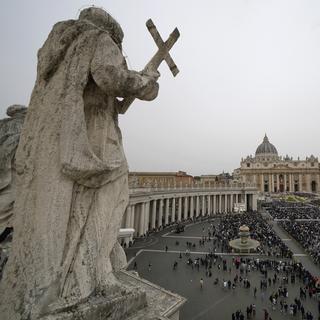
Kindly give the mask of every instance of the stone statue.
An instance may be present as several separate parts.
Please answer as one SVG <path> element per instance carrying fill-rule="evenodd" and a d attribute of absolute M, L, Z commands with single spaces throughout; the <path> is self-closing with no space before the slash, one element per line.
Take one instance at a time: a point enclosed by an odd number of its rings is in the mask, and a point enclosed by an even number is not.
<path fill-rule="evenodd" d="M 152 71 L 140 73 L 128 70 L 121 48 L 123 33 L 119 24 L 102 9 L 88 8 L 81 12 L 78 20 L 70 20 L 56 23 L 38 54 L 37 76 L 16 156 L 17 194 L 14 210 L 15 219 L 12 249 L 0 286 L 0 318 L 5 320 L 28 319 L 40 319 L 59 312 L 64 308 L 74 306 L 94 295 L 111 295 L 118 285 L 113 272 L 125 264 L 124 252 L 116 240 L 123 214 L 128 203 L 128 168 L 122 145 L 121 133 L 118 124 L 118 114 L 121 110 L 121 101 L 117 97 L 146 100 L 153 100 L 158 95 L 157 73 Z"/>
<path fill-rule="evenodd" d="M 10 117 L 0 120 L 0 235 L 5 228 L 12 228 L 13 206 L 15 198 L 16 185 L 15 172 L 15 156 L 19 141 L 21 131 L 26 113 L 27 107 L 20 105 L 13 105 L 7 108 L 7 115 Z"/>

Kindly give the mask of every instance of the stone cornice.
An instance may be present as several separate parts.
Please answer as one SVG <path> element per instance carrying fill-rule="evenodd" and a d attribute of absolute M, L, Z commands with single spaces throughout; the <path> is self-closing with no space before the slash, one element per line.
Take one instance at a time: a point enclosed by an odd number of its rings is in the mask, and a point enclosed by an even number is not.
<path fill-rule="evenodd" d="M 246 194 L 257 194 L 259 190 L 255 187 L 251 187 L 235 188 L 229 187 L 227 188 L 208 188 L 198 189 L 194 188 L 194 189 L 189 188 L 185 189 L 177 189 L 157 190 L 147 189 L 144 191 L 140 190 L 136 192 L 130 189 L 130 204 L 134 204 L 144 202 L 155 200 L 170 198 L 177 198 L 190 196 L 203 196 L 222 195 L 241 194 L 245 193 Z"/>

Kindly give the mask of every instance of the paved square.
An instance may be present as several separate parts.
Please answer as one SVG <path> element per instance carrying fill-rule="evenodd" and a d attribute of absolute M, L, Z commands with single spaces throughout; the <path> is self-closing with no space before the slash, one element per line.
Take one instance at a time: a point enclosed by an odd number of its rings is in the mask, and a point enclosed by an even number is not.
<path fill-rule="evenodd" d="M 134 252 L 139 254 L 131 262 L 128 269 L 133 269 L 136 261 L 138 271 L 141 276 L 169 290 L 177 293 L 189 299 L 181 310 L 181 320 L 232 319 L 232 313 L 240 309 L 245 316 L 247 306 L 255 303 L 257 312 L 256 319 L 263 319 L 263 309 L 267 309 L 273 320 L 290 318 L 289 314 L 285 316 L 280 310 L 279 301 L 274 311 L 272 305 L 269 299 L 271 294 L 277 292 L 278 288 L 282 285 L 280 280 L 268 287 L 266 291 L 260 291 L 260 281 L 265 278 L 260 271 L 252 271 L 241 275 L 232 262 L 232 258 L 237 256 L 223 254 L 212 267 L 212 277 L 206 277 L 206 267 L 200 264 L 199 271 L 186 263 L 188 258 L 185 254 L 186 241 L 196 243 L 196 248 L 190 248 L 191 252 L 190 256 L 193 260 L 198 257 L 203 259 L 212 246 L 212 242 L 206 242 L 204 246 L 199 247 L 199 239 L 207 233 L 208 222 L 203 222 L 188 227 L 184 233 L 177 234 L 165 232 L 154 236 L 146 242 L 147 246 L 143 249 L 143 241 L 137 241 L 135 245 L 138 249 L 131 249 L 127 250 L 129 258 Z M 303 285 L 296 276 L 295 284 L 290 284 L 290 277 L 287 287 L 289 294 L 288 298 L 283 299 L 289 306 L 295 298 L 299 298 L 299 288 Z M 236 275 L 249 279 L 251 285 L 249 289 L 238 283 L 235 289 L 223 288 L 222 282 L 224 280 L 233 282 Z M 306 311 L 310 311 L 317 316 L 317 301 L 308 297 L 303 303 Z M 227 271 L 222 271 L 222 258 L 227 261 Z M 264 260 L 269 258 L 264 256 L 251 256 L 247 258 Z M 275 272 L 270 270 L 267 278 L 273 278 Z M 173 270 L 174 261 L 178 262 L 177 270 Z M 277 276 L 282 279 L 285 273 L 281 271 Z M 199 283 L 202 277 L 204 282 L 202 290 Z M 213 284 L 216 278 L 220 280 L 218 284 Z M 254 290 L 255 286 L 258 291 L 254 298 Z M 301 318 L 300 313 L 296 318 Z M 221 269 L 217 268 L 220 263 Z M 164 250 L 167 246 L 168 251 Z M 205 227 L 205 233 L 202 232 Z"/>

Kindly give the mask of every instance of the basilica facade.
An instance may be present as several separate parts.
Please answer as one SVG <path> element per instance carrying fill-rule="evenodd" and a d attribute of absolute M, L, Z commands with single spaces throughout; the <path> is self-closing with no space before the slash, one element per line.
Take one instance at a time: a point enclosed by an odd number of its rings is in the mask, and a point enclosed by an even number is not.
<path fill-rule="evenodd" d="M 276 147 L 271 143 L 265 134 L 263 141 L 257 148 L 254 156 L 248 156 L 241 160 L 240 168 L 236 169 L 234 172 L 234 177 L 241 182 L 248 183 L 254 183 L 260 192 L 264 193 L 289 192 L 297 192 L 320 193 L 320 164 L 318 159 L 312 155 L 303 160 L 299 159 L 294 159 L 290 157 L 286 156 L 285 157 L 279 156 Z"/>

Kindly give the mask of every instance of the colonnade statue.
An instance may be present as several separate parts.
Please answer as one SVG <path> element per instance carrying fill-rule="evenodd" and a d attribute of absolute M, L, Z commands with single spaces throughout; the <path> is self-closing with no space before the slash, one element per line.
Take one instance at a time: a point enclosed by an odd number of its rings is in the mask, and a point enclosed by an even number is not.
<path fill-rule="evenodd" d="M 89 8 L 81 12 L 78 20 L 70 20 L 56 23 L 38 54 L 37 76 L 16 156 L 17 190 L 14 211 L 15 219 L 12 249 L 0 287 L 0 315 L 3 320 L 30 319 L 42 319 L 83 302 L 91 296 L 109 296 L 118 286 L 113 272 L 125 264 L 125 255 L 117 241 L 117 237 L 123 214 L 128 203 L 128 168 L 122 144 L 121 132 L 118 126 L 118 113 L 125 113 L 124 102 L 136 98 L 143 100 L 152 100 L 157 97 L 158 89 L 157 79 L 159 75 L 155 70 L 150 69 L 139 72 L 128 70 L 121 48 L 123 32 L 119 24 L 103 9 Z M 162 54 L 162 60 L 169 57 Z M 116 97 L 127 98 L 122 101 Z"/>

